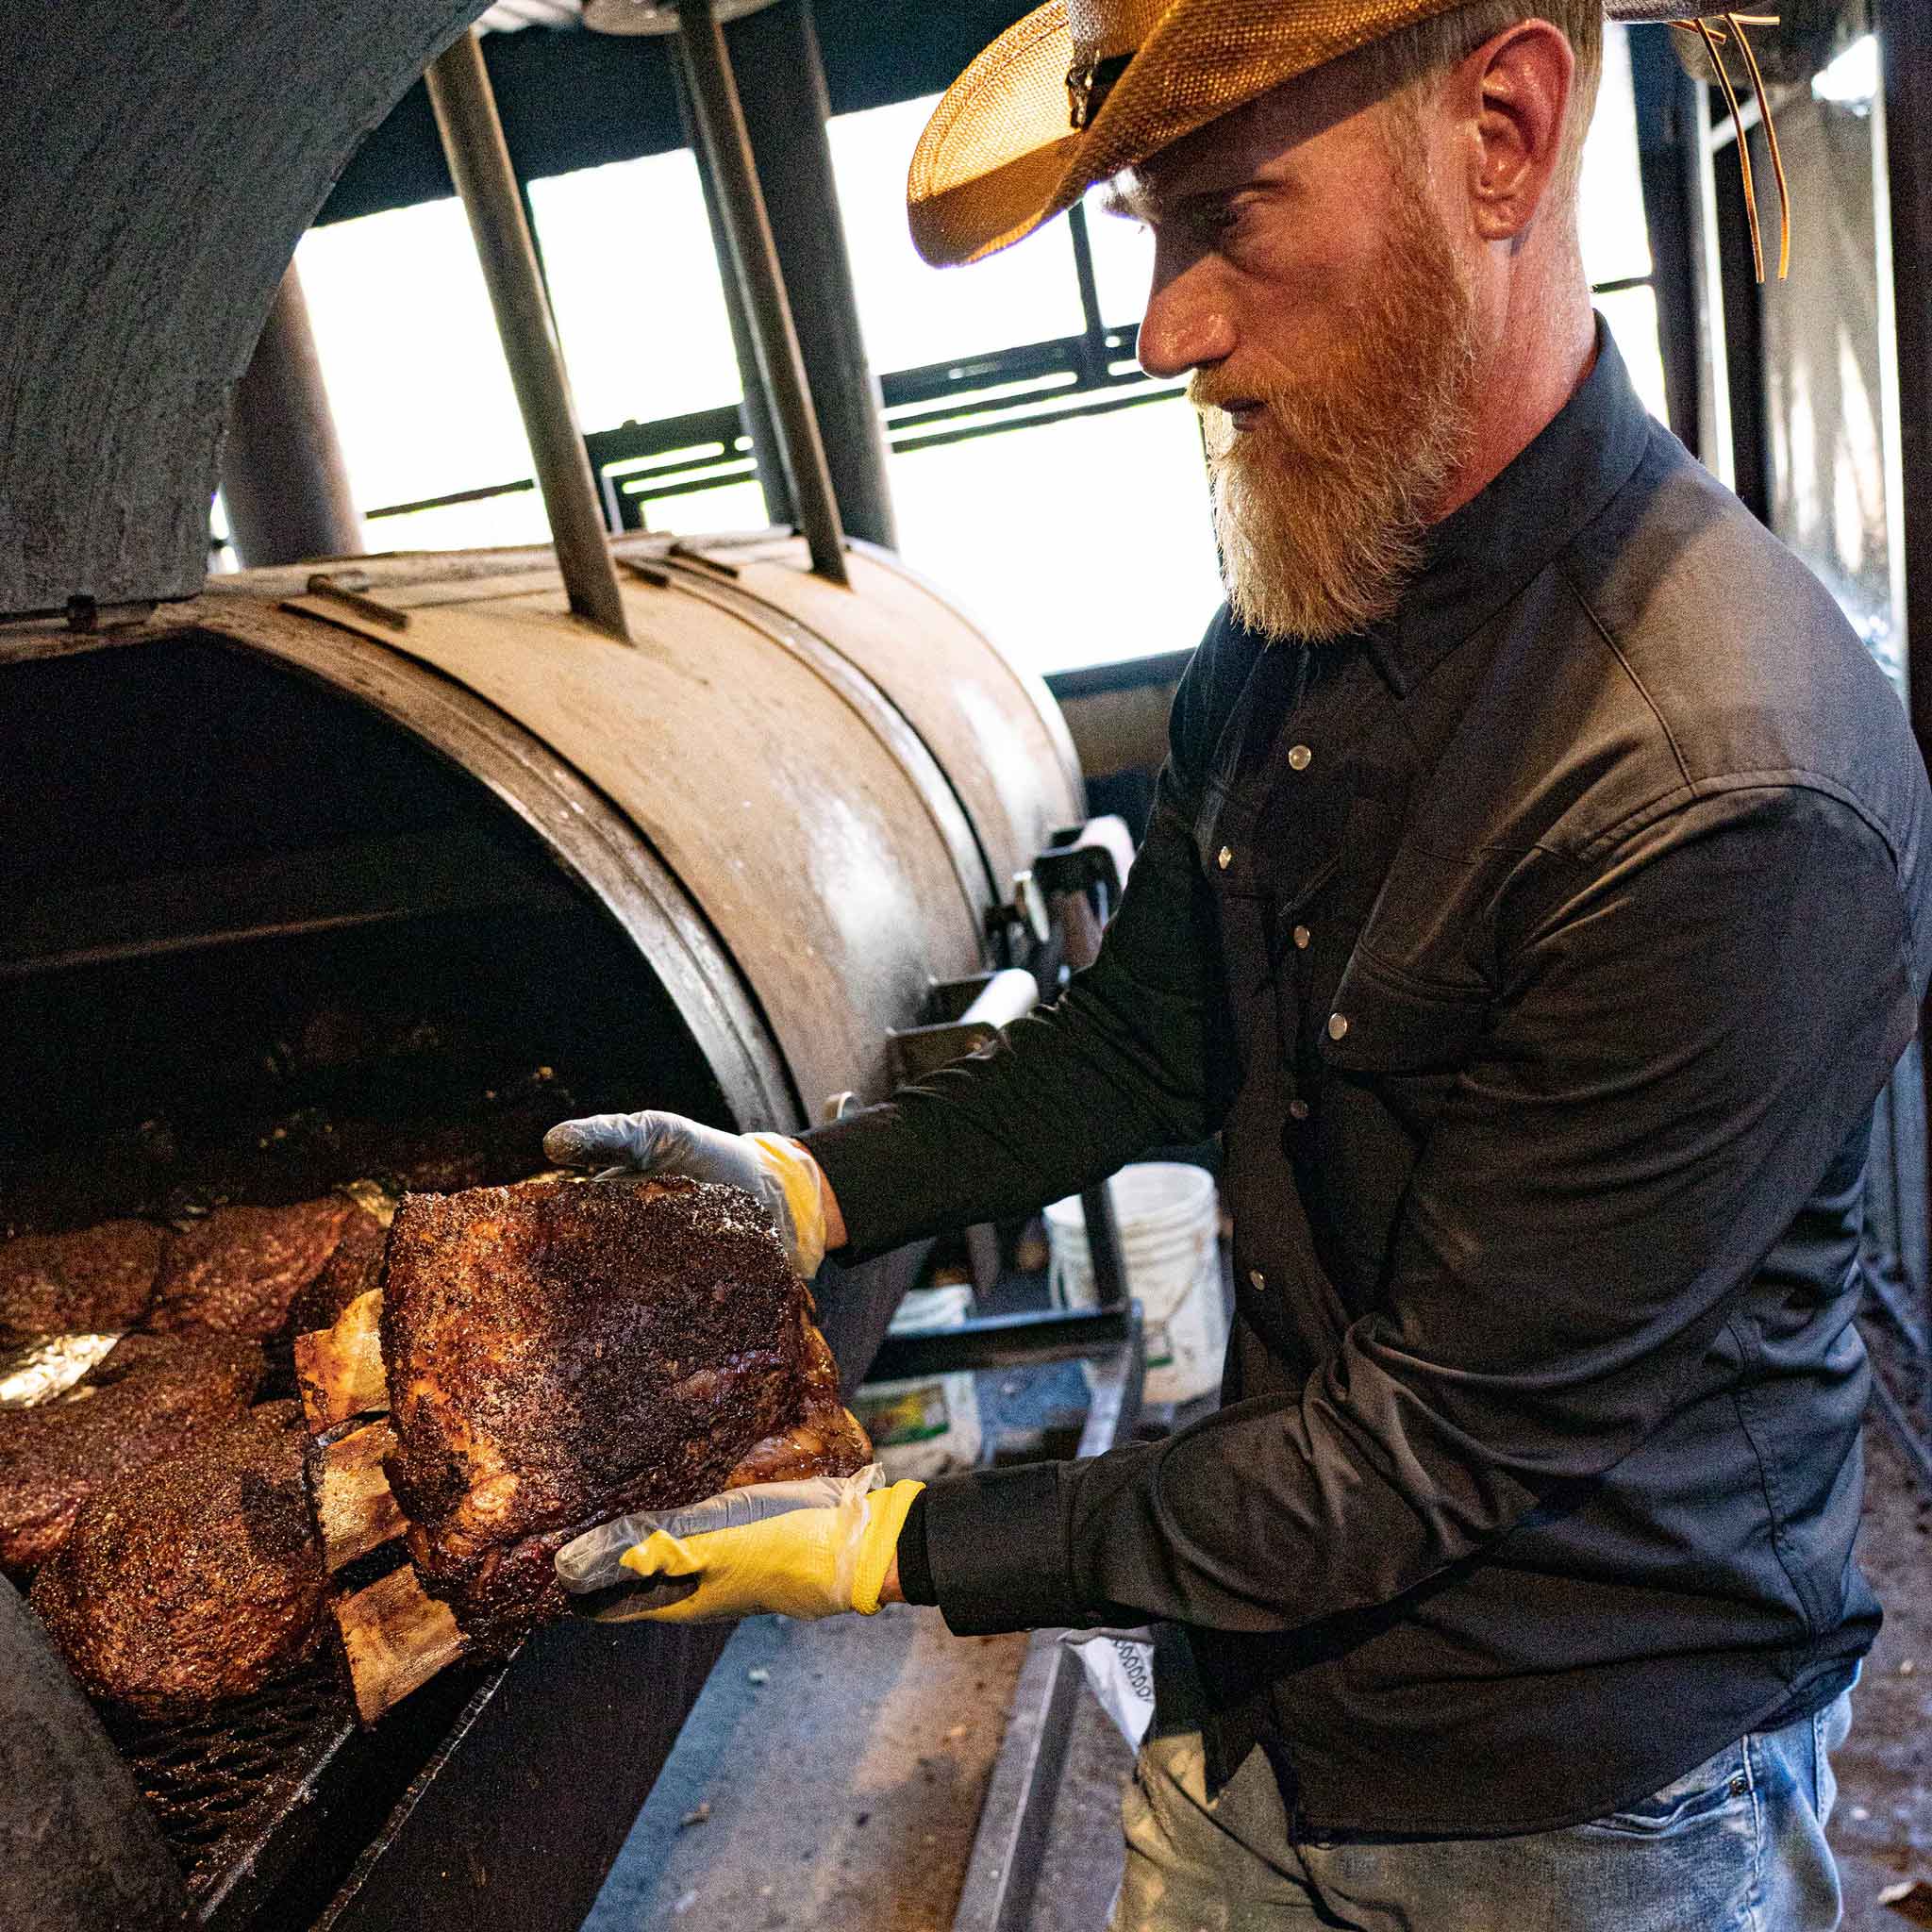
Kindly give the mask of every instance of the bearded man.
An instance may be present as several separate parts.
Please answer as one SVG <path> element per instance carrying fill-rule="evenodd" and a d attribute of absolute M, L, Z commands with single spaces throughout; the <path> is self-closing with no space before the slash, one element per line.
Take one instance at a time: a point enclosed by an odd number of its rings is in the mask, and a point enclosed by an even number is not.
<path fill-rule="evenodd" d="M 1089 1186 L 1148 1147 L 1224 1135 L 1238 1301 L 1220 1412 L 1169 1439 L 1100 1457 L 875 1491 L 862 1507 L 775 1509 L 631 1550 L 630 1567 L 699 1575 L 677 1617 L 937 1602 L 956 1632 L 1163 1622 L 1158 1715 L 1127 1795 L 1119 1931 L 1337 1926 L 1427 1932 L 1786 1932 L 1838 1924 L 1828 1757 L 1880 1613 L 1853 1559 L 1868 1372 L 1854 1320 L 1870 1108 L 1913 1031 L 1932 960 L 1924 778 L 1900 707 L 1825 591 L 1643 412 L 1587 295 L 1574 192 L 1604 31 L 1594 0 L 1054 0 L 982 55 L 939 108 L 912 170 L 913 232 L 930 258 L 963 262 L 1016 239 L 1100 179 L 1155 233 L 1156 264 L 1139 355 L 1157 376 L 1191 373 L 1208 432 L 1229 598 L 1183 677 L 1150 829 L 1096 964 L 984 1054 L 799 1141 L 720 1135 L 662 1114 L 601 1117 L 553 1131 L 554 1158 L 686 1172 L 762 1189 L 802 1263 L 1024 1211 Z M 1672 13 L 1671 0 L 1612 0 L 1634 18 Z"/>

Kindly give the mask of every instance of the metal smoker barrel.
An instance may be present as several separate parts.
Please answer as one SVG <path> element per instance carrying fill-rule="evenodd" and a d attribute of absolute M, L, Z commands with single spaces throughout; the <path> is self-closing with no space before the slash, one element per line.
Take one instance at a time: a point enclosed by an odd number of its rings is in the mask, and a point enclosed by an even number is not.
<path fill-rule="evenodd" d="M 887 1091 L 886 1031 L 913 1023 L 931 982 L 972 974 L 985 963 L 988 916 L 1052 832 L 1082 816 L 1078 763 L 1053 699 L 941 594 L 883 552 L 854 546 L 851 591 L 815 577 L 797 538 L 666 544 L 662 539 L 619 545 L 632 643 L 607 639 L 570 620 L 554 566 L 543 553 L 371 560 L 347 597 L 291 573 L 251 573 L 211 585 L 192 621 L 357 694 L 461 762 L 494 747 L 486 782 L 542 837 L 562 867 L 607 897 L 678 1004 L 741 1120 L 803 1124 L 841 1090 L 873 1098 Z M 656 881 L 656 917 L 641 916 L 642 880 Z M 536 758 L 501 756 L 512 742 L 541 749 Z"/>

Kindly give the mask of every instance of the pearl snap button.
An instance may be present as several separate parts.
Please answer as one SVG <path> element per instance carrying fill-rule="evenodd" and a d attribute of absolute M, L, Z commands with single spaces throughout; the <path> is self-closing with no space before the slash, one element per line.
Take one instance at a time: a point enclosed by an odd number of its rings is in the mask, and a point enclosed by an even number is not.
<path fill-rule="evenodd" d="M 1250 1270 L 1249 1279 L 1252 1287 L 1257 1291 L 1264 1291 L 1266 1284 L 1266 1279 L 1264 1274 L 1258 1270 Z"/>
<path fill-rule="evenodd" d="M 1313 755 L 1311 749 L 1304 744 L 1297 744 L 1291 748 L 1288 754 L 1288 761 L 1291 769 L 1297 772 L 1305 771 L 1311 763 Z"/>
<path fill-rule="evenodd" d="M 1350 1024 L 1346 1017 L 1338 1012 L 1330 1016 L 1327 1024 L 1327 1032 L 1332 1041 L 1339 1041 L 1343 1039 L 1348 1032 Z"/>
<path fill-rule="evenodd" d="M 1311 933 L 1306 925 L 1298 925 L 1293 928 L 1292 940 L 1296 949 L 1307 950 L 1311 943 Z"/>
<path fill-rule="evenodd" d="M 1234 856 L 1230 847 L 1224 846 L 1220 849 L 1217 859 L 1217 863 L 1222 870 L 1226 870 L 1231 864 Z"/>

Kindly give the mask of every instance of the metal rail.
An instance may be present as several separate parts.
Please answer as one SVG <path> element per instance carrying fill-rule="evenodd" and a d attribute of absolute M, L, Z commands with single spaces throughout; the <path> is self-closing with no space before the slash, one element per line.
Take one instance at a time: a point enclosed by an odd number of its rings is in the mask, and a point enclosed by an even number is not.
<path fill-rule="evenodd" d="M 1031 1636 L 972 1851 L 952 1932 L 1024 1932 L 1029 1922 L 1041 1863 L 1064 1764 L 1082 1668 L 1053 1630 L 1043 1630 Z M 1139 1309 L 1131 1312 L 1126 1339 L 1097 1366 L 1091 1404 L 1076 1454 L 1083 1458 L 1099 1455 L 1128 1439 L 1139 1418 L 1144 1357 Z"/>
<path fill-rule="evenodd" d="M 742 287 L 762 385 L 770 402 L 791 492 L 816 573 L 833 582 L 848 584 L 842 530 L 828 462 L 806 377 L 802 356 L 723 29 L 710 0 L 681 0 L 679 38 L 690 98 L 711 177 L 716 185 L 733 268 Z"/>
<path fill-rule="evenodd" d="M 630 641 L 623 602 L 592 478 L 515 176 L 477 37 L 467 31 L 425 71 L 425 83 L 453 179 L 465 206 L 538 475 L 572 610 L 613 637 Z"/>

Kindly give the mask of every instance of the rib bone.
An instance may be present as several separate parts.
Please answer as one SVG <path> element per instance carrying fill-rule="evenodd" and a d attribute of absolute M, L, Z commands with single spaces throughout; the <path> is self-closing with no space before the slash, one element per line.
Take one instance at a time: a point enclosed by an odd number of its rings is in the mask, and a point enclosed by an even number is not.
<path fill-rule="evenodd" d="M 294 1368 L 308 1429 L 314 1435 L 359 1414 L 387 1411 L 390 1406 L 380 1343 L 381 1291 L 373 1289 L 353 1300 L 332 1327 L 297 1336 L 294 1344 Z"/>
<path fill-rule="evenodd" d="M 325 1566 L 331 1575 L 348 1562 L 404 1534 L 406 1521 L 392 1494 L 381 1462 L 396 1444 L 389 1424 L 377 1421 L 310 1451 L 309 1480 Z"/>
<path fill-rule="evenodd" d="M 340 1600 L 332 1607 L 341 1632 L 358 1713 L 363 1724 L 370 1724 L 463 1654 L 467 1646 L 448 1606 L 425 1593 L 413 1567 L 406 1564 L 366 1588 Z"/>

